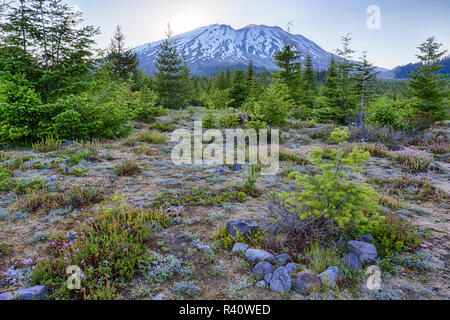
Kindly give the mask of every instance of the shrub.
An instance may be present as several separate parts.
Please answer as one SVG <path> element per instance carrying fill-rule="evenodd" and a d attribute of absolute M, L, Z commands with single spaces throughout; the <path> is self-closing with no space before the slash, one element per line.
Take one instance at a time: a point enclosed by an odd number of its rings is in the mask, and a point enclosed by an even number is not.
<path fill-rule="evenodd" d="M 150 126 L 150 129 L 154 130 L 158 130 L 164 132 L 169 132 L 174 130 L 175 129 L 175 125 L 165 122 L 160 121 L 155 123 Z"/>
<path fill-rule="evenodd" d="M 4 257 L 8 255 L 10 252 L 11 244 L 4 241 L 0 241 L 0 256 Z"/>
<path fill-rule="evenodd" d="M 423 173 L 416 176 L 406 174 L 396 177 L 372 176 L 368 181 L 377 185 L 386 190 L 388 195 L 402 196 L 408 200 L 429 201 L 433 201 L 437 202 L 448 199 L 448 195 L 440 188 L 437 187 L 433 184 L 431 176 L 428 174 Z"/>
<path fill-rule="evenodd" d="M 135 113 L 134 119 L 140 121 L 149 123 L 153 122 L 155 117 L 159 116 L 163 116 L 168 114 L 168 110 L 163 108 L 164 107 L 157 106 L 158 97 L 157 93 L 146 87 L 143 87 L 140 91 L 136 92 L 134 115 Z"/>
<path fill-rule="evenodd" d="M 239 118 L 240 114 L 231 112 L 231 110 L 226 110 L 228 111 L 224 113 L 220 116 L 219 121 L 220 126 L 221 126 L 224 128 L 235 128 L 237 125 L 239 121 Z"/>
<path fill-rule="evenodd" d="M 209 108 L 208 110 L 207 108 L 206 114 L 202 119 L 202 126 L 207 129 L 209 129 L 216 128 L 218 120 L 215 114 L 215 109 L 211 108 Z"/>
<path fill-rule="evenodd" d="M 236 243 L 245 243 L 257 247 L 261 247 L 261 244 L 265 236 L 264 232 L 258 229 L 258 230 L 254 232 L 250 232 L 245 236 L 238 231 L 240 230 L 236 230 L 236 238 L 231 234 L 226 226 L 213 234 L 214 244 L 221 248 L 228 251 L 232 249 Z"/>
<path fill-rule="evenodd" d="M 115 166 L 114 173 L 118 176 L 131 176 L 139 174 L 142 171 L 135 159 L 131 158 L 127 159 L 122 163 Z"/>
<path fill-rule="evenodd" d="M 320 168 L 321 173 L 314 176 L 310 175 L 303 175 L 297 172 L 290 173 L 289 177 L 297 180 L 299 190 L 304 190 L 300 193 L 295 192 L 289 193 L 284 191 L 279 195 L 289 209 L 299 215 L 301 219 L 305 219 L 309 216 L 323 216 L 334 221 L 341 227 L 354 227 L 358 228 L 365 225 L 375 225 L 382 221 L 383 217 L 378 214 L 381 210 L 378 204 L 376 191 L 370 186 L 365 184 L 361 185 L 351 182 L 348 174 L 342 172 L 342 165 L 351 166 L 355 171 L 361 170 L 360 165 L 371 157 L 369 153 L 356 149 L 346 155 L 342 149 L 336 150 L 332 160 L 328 163 L 324 163 L 322 149 L 314 149 L 311 155 L 314 164 Z M 347 129 L 342 130 L 336 129 L 330 137 L 343 145 L 348 136 Z"/>
<path fill-rule="evenodd" d="M 61 141 L 59 141 L 57 137 L 53 137 L 53 135 L 49 135 L 44 138 L 39 142 L 35 143 L 32 145 L 33 149 L 37 152 L 50 152 L 59 150 L 61 146 Z"/>
<path fill-rule="evenodd" d="M 404 124 L 402 120 L 401 115 L 399 111 L 399 107 L 394 100 L 384 96 L 382 96 L 374 103 L 370 105 L 369 110 L 369 114 L 367 117 L 368 121 L 373 124 L 395 129 L 398 130 L 404 128 Z"/>
<path fill-rule="evenodd" d="M 137 139 L 137 141 L 143 142 L 147 142 L 153 144 L 167 144 L 167 139 L 165 135 L 157 132 L 155 131 L 148 131 L 150 132 L 145 132 L 139 135 Z"/>
<path fill-rule="evenodd" d="M 75 241 L 70 242 L 60 239 L 53 241 L 47 251 L 50 257 L 39 262 L 32 277 L 35 282 L 46 285 L 51 289 L 53 298 L 66 299 L 80 298 L 89 299 L 110 299 L 119 297 L 117 289 L 123 281 L 133 277 L 147 249 L 147 244 L 150 234 L 149 224 L 156 222 L 164 226 L 168 225 L 170 220 L 164 212 L 158 209 L 137 209 L 120 202 L 124 199 L 116 195 L 115 199 L 116 205 L 112 207 L 105 207 L 101 209 L 94 215 L 79 223 L 76 229 L 78 236 Z M 66 282 L 67 278 L 66 268 L 71 265 L 78 265 L 82 270 L 82 290 L 68 290 Z"/>
<path fill-rule="evenodd" d="M 390 158 L 399 163 L 406 165 L 411 173 L 424 172 L 429 170 L 433 162 L 433 156 L 424 151 L 411 149 L 406 148 L 406 149 L 399 151 L 390 153 Z"/>
<path fill-rule="evenodd" d="M 279 155 L 279 160 L 281 161 L 285 161 L 293 163 L 299 165 L 303 166 L 309 164 L 309 160 L 304 158 L 297 154 L 291 153 L 289 153 L 283 150 L 280 150 Z"/>
<path fill-rule="evenodd" d="M 292 100 L 290 99 L 289 90 L 286 85 L 279 83 L 272 83 L 267 89 L 247 106 L 245 111 L 251 114 L 251 119 L 261 120 L 270 126 L 281 127 L 287 123 L 287 119 L 291 112 L 292 108 Z"/>
<path fill-rule="evenodd" d="M 400 219 L 395 215 L 390 214 L 386 216 L 386 219 L 381 223 L 375 226 L 368 227 L 365 231 L 370 232 L 375 239 L 373 244 L 377 249 L 378 254 L 382 257 L 394 256 L 399 253 L 402 253 L 406 251 L 411 251 L 417 248 L 421 243 L 419 236 L 415 233 L 410 223 Z"/>

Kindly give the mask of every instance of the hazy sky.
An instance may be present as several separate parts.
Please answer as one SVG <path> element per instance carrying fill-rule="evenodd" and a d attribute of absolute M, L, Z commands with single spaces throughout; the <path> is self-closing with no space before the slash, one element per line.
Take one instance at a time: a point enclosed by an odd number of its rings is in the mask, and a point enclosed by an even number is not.
<path fill-rule="evenodd" d="M 352 47 L 357 51 L 355 58 L 359 57 L 363 50 L 367 50 L 369 59 L 378 66 L 389 68 L 416 61 L 417 45 L 433 34 L 450 52 L 450 0 L 293 0 L 128 0 L 67 0 L 71 4 L 78 6 L 84 14 L 85 23 L 101 27 L 102 35 L 98 37 L 97 42 L 100 47 L 106 47 L 114 31 L 115 25 L 121 25 L 127 37 L 127 46 L 132 47 L 162 39 L 168 21 L 176 35 L 203 26 L 215 23 L 228 24 L 235 28 L 240 28 L 249 24 L 276 25 L 286 29 L 288 23 L 292 22 L 291 33 L 301 34 L 315 42 L 326 50 L 333 51 L 340 46 L 341 35 L 351 32 L 353 40 Z M 381 30 L 367 29 L 366 22 L 369 16 L 365 11 L 369 5 L 377 5 L 381 10 Z"/>

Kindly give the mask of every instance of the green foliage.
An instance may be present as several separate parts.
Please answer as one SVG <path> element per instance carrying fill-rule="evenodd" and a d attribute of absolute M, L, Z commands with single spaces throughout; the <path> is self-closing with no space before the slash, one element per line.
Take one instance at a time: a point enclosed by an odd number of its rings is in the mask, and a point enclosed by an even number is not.
<path fill-rule="evenodd" d="M 34 151 L 41 152 L 50 152 L 59 150 L 61 146 L 61 142 L 58 138 L 54 138 L 53 135 L 49 135 L 41 140 L 40 142 L 35 143 L 34 142 L 32 146 Z"/>
<path fill-rule="evenodd" d="M 147 242 L 151 233 L 149 225 L 157 223 L 163 226 L 168 226 L 171 220 L 162 210 L 156 209 L 147 210 L 134 208 L 119 202 L 124 200 L 116 194 L 115 200 L 116 205 L 112 207 L 104 207 L 83 222 L 78 225 L 76 229 L 78 236 L 75 241 L 69 243 L 65 239 L 55 239 L 47 250 L 50 257 L 39 262 L 32 277 L 35 282 L 49 286 L 52 292 L 51 297 L 61 299 L 111 299 L 120 297 L 117 290 L 121 285 L 123 280 L 131 279 L 134 275 L 147 250 Z M 66 283 L 67 277 L 66 268 L 70 265 L 78 265 L 82 270 L 82 290 L 69 290 Z"/>
<path fill-rule="evenodd" d="M 240 114 L 238 113 L 233 113 L 232 110 L 228 110 L 220 116 L 219 121 L 221 127 L 226 128 L 235 128 L 238 124 Z"/>
<path fill-rule="evenodd" d="M 168 111 L 162 107 L 157 106 L 158 96 L 156 93 L 147 87 L 143 87 L 141 90 L 135 93 L 136 96 L 134 105 L 135 107 L 134 111 L 136 120 L 149 123 L 153 122 L 155 117 L 160 116 L 168 115 Z"/>
<path fill-rule="evenodd" d="M 4 241 L 0 241 L 0 255 L 1 257 L 5 257 L 10 253 L 11 245 L 11 244 Z"/>
<path fill-rule="evenodd" d="M 385 220 L 381 223 L 375 226 L 369 227 L 365 230 L 374 236 L 374 245 L 377 249 L 378 254 L 382 257 L 386 257 L 395 256 L 400 253 L 408 251 L 412 251 L 418 247 L 421 243 L 421 241 L 419 237 L 412 227 L 410 223 L 400 219 L 395 215 L 387 215 Z"/>
<path fill-rule="evenodd" d="M 228 251 L 232 249 L 236 243 L 245 243 L 249 245 L 255 246 L 260 246 L 265 235 L 262 231 L 258 229 L 257 231 L 253 232 L 249 232 L 249 235 L 244 235 L 239 232 L 239 230 L 235 230 L 236 232 L 236 238 L 231 234 L 226 226 L 221 229 L 213 234 L 214 243 L 220 247 Z"/>
<path fill-rule="evenodd" d="M 167 138 L 165 135 L 155 131 L 146 131 L 138 136 L 136 139 L 138 141 L 143 142 L 147 142 L 153 144 L 167 144 Z"/>
<path fill-rule="evenodd" d="M 256 187 L 257 180 L 259 179 L 261 175 L 260 172 L 261 168 L 257 165 L 252 164 L 249 172 L 245 180 L 243 187 L 243 189 L 246 194 L 254 196 L 254 195 L 258 195 Z"/>
<path fill-rule="evenodd" d="M 284 150 L 280 150 L 279 155 L 279 160 L 281 161 L 285 161 L 293 163 L 297 165 L 301 165 L 301 166 L 309 164 L 309 160 L 306 159 L 297 154 L 285 152 Z"/>
<path fill-rule="evenodd" d="M 139 174 L 142 170 L 139 166 L 135 159 L 131 158 L 127 159 L 122 163 L 117 165 L 116 165 L 114 169 L 114 173 L 118 176 L 133 176 Z"/>
<path fill-rule="evenodd" d="M 242 107 L 242 106 L 249 96 L 249 88 L 246 81 L 247 76 L 245 71 L 239 69 L 233 72 L 232 81 L 231 87 L 229 92 L 231 101 L 230 103 L 232 107 L 238 108 Z"/>
<path fill-rule="evenodd" d="M 336 150 L 330 162 L 324 162 L 324 149 L 314 149 L 311 155 L 313 164 L 320 168 L 321 173 L 313 176 L 309 175 L 303 175 L 297 172 L 290 173 L 289 177 L 297 180 L 299 190 L 304 190 L 300 193 L 296 192 L 288 193 L 283 191 L 280 196 L 293 213 L 299 214 L 300 218 L 304 219 L 311 215 L 316 216 L 322 216 L 334 220 L 341 227 L 354 227 L 359 228 L 365 225 L 375 225 L 384 220 L 379 214 L 381 210 L 377 202 L 377 193 L 373 188 L 365 184 L 361 185 L 350 181 L 349 175 L 343 172 L 343 165 L 350 166 L 355 171 L 361 170 L 361 164 L 370 158 L 369 153 L 356 149 L 347 155 L 341 148 Z M 342 145 L 348 137 L 347 128 L 343 130 L 336 129 L 330 137 Z"/>
<path fill-rule="evenodd" d="M 250 103 L 245 109 L 250 115 L 252 121 L 262 121 L 270 126 L 281 127 L 286 125 L 288 117 L 292 111 L 292 100 L 290 99 L 288 87 L 281 83 L 271 83 L 267 89 Z"/>
<path fill-rule="evenodd" d="M 167 191 L 163 193 L 153 201 L 153 205 L 158 207 L 165 206 L 184 206 L 188 205 L 195 206 L 214 206 L 234 202 L 244 202 L 247 196 L 245 193 L 231 188 L 221 191 L 214 190 L 207 188 L 201 188 L 193 188 L 189 193 Z"/>
<path fill-rule="evenodd" d="M 383 97 L 378 98 L 375 103 L 371 104 L 369 108 L 369 114 L 367 117 L 367 119 L 370 123 L 398 130 L 404 128 L 405 124 L 402 120 L 401 114 L 399 110 L 399 105 L 393 100 L 385 96 L 381 96 Z"/>

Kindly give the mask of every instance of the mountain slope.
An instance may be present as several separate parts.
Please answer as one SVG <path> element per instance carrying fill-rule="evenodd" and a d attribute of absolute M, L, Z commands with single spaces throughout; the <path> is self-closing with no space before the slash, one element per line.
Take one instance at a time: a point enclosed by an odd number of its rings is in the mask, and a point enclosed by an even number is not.
<path fill-rule="evenodd" d="M 405 79 L 409 78 L 409 75 L 414 72 L 418 70 L 416 69 L 421 66 L 421 63 L 411 63 L 406 65 L 400 66 L 398 66 L 391 70 L 380 73 L 380 77 L 384 78 Z M 441 60 L 441 65 L 442 63 L 443 67 L 439 72 L 441 74 L 450 74 L 450 56 L 447 56 L 447 57 Z"/>
<path fill-rule="evenodd" d="M 214 24 L 172 37 L 172 41 L 175 41 L 179 53 L 185 56 L 187 62 L 193 74 L 212 74 L 227 66 L 234 67 L 238 66 L 242 67 L 247 66 L 251 59 L 254 63 L 255 69 L 260 69 L 264 67 L 269 70 L 277 69 L 273 61 L 274 54 L 283 49 L 286 39 L 295 44 L 302 53 L 311 55 L 315 68 L 320 70 L 327 69 L 331 54 L 310 40 L 300 35 L 293 35 L 278 27 L 273 27 L 262 25 L 250 25 L 237 30 L 228 25 Z M 156 41 L 138 47 L 134 49 L 138 56 L 142 69 L 151 75 L 155 69 L 154 63 L 161 41 Z"/>

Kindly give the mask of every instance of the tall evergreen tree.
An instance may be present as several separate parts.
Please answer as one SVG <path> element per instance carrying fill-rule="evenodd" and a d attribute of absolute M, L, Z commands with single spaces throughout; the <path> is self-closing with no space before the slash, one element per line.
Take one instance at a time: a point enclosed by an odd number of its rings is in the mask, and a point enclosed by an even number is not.
<path fill-rule="evenodd" d="M 275 60 L 275 64 L 281 69 L 280 74 L 280 79 L 286 84 L 290 91 L 292 98 L 297 101 L 299 100 L 299 87 L 301 87 L 301 73 L 302 65 L 300 61 L 302 55 L 301 54 L 294 45 L 290 44 L 288 39 L 282 51 L 276 53 L 274 58 Z"/>
<path fill-rule="evenodd" d="M 336 50 L 336 53 L 342 58 L 337 61 L 337 66 L 339 73 L 341 85 L 341 118 L 339 122 L 342 123 L 349 117 L 353 114 L 354 110 L 354 104 L 351 98 L 351 74 L 354 69 L 354 63 L 350 60 L 352 59 L 352 55 L 355 51 L 350 48 L 350 44 L 351 40 L 350 33 L 342 37 L 342 48 Z"/>
<path fill-rule="evenodd" d="M 320 105 L 320 109 L 316 110 L 317 117 L 320 121 L 325 122 L 330 120 L 336 122 L 340 121 L 341 118 L 340 111 L 341 96 L 340 79 L 336 63 L 334 58 L 332 55 L 331 59 L 325 82 L 325 85 L 322 89 L 320 99 L 321 103 Z"/>
<path fill-rule="evenodd" d="M 238 69 L 233 72 L 232 79 L 232 84 L 230 90 L 230 97 L 233 101 L 231 106 L 238 108 L 242 107 L 242 105 L 249 96 L 249 88 L 246 81 L 247 78 L 245 70 Z"/>
<path fill-rule="evenodd" d="M 123 80 L 127 80 L 131 75 L 136 73 L 138 69 L 139 62 L 137 56 L 137 54 L 132 52 L 131 49 L 125 47 L 125 36 L 122 31 L 120 26 L 117 26 L 113 37 L 107 51 L 107 56 L 105 60 L 110 63 L 110 67 L 113 74 L 119 79 Z"/>
<path fill-rule="evenodd" d="M 418 100 L 415 106 L 417 112 L 422 116 L 428 115 L 429 117 L 433 117 L 432 121 L 445 119 L 449 107 L 448 100 L 448 79 L 442 74 L 437 74 L 443 67 L 440 63 L 441 58 L 445 55 L 447 51 L 440 51 L 442 44 L 436 42 L 434 37 L 430 37 L 418 47 L 420 54 L 416 55 L 422 63 L 415 72 L 411 73 L 408 83 L 412 96 Z"/>
<path fill-rule="evenodd" d="M 161 43 L 160 48 L 155 65 L 157 69 L 155 73 L 155 78 L 156 90 L 159 95 L 161 105 L 165 107 L 174 108 L 181 108 L 187 105 L 188 101 L 188 96 L 186 91 L 187 85 L 187 75 L 189 71 L 182 57 L 178 53 L 174 42 L 171 38 L 172 34 L 169 23 L 166 33 L 167 38 Z"/>
<path fill-rule="evenodd" d="M 7 46 L 20 47 L 26 54 L 30 50 L 33 44 L 32 41 L 32 34 L 34 30 L 33 18 L 34 20 L 33 12 L 29 4 L 30 0 L 17 0 L 17 7 L 12 7 L 6 16 L 7 22 L 0 25 L 0 27 L 4 36 L 2 40 Z M 2 9 L 6 11 L 6 3 L 3 3 Z"/>
<path fill-rule="evenodd" d="M 362 57 L 359 58 L 359 62 L 355 66 L 356 71 L 354 75 L 355 85 L 355 91 L 357 98 L 359 98 L 360 102 L 359 123 L 362 124 L 364 120 L 365 107 L 369 98 L 370 92 L 370 88 L 371 83 L 376 77 L 379 72 L 375 72 L 376 67 L 373 66 L 367 59 L 367 54 L 364 50 Z"/>
<path fill-rule="evenodd" d="M 225 77 L 226 87 L 227 89 L 231 87 L 231 71 L 229 66 L 227 66 L 226 74 Z"/>
<path fill-rule="evenodd" d="M 315 101 L 318 89 L 317 82 L 317 78 L 315 73 L 311 56 L 307 55 L 305 62 L 305 67 L 303 72 L 302 103 L 310 108 L 315 106 Z"/>

